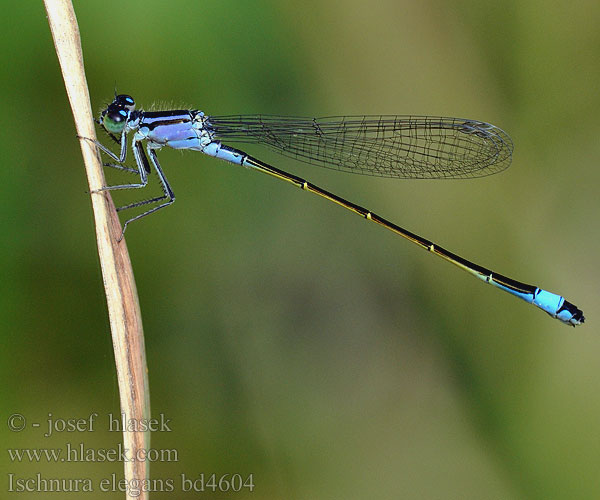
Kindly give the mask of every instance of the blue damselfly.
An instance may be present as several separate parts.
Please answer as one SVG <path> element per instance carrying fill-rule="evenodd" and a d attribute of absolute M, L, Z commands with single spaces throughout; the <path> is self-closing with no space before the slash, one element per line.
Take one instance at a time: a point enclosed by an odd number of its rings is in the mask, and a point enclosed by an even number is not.
<path fill-rule="evenodd" d="M 481 121 L 444 117 L 395 115 L 381 116 L 354 116 L 314 118 L 255 115 L 209 116 L 198 110 L 136 111 L 133 97 L 126 95 L 116 95 L 112 103 L 102 111 L 98 121 L 109 135 L 120 145 L 120 153 L 116 154 L 97 141 L 91 141 L 118 164 L 106 165 L 138 174 L 141 180 L 135 183 L 107 186 L 98 191 L 146 187 L 151 169 L 156 170 L 164 195 L 123 206 L 119 210 L 148 206 L 148 210 L 124 222 L 122 237 L 128 224 L 173 203 L 175 197 L 159 163 L 156 152 L 163 147 L 196 150 L 231 163 L 262 172 L 320 196 L 388 229 L 492 285 L 534 305 L 566 324 L 574 326 L 584 322 L 583 312 L 563 297 L 494 272 L 444 249 L 436 244 L 393 223 L 364 208 L 319 187 L 301 178 L 283 171 L 224 143 L 260 143 L 281 154 L 307 163 L 354 173 L 397 178 L 472 178 L 494 174 L 508 167 L 512 159 L 513 145 L 509 136 L 496 126 Z M 137 169 L 124 166 L 128 148 L 127 137 L 132 132 L 131 146 Z"/>

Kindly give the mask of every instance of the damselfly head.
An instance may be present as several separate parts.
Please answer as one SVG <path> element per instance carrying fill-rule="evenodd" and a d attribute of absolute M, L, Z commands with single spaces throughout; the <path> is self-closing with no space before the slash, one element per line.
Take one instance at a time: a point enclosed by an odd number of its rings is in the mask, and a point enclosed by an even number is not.
<path fill-rule="evenodd" d="M 104 110 L 102 112 L 99 119 L 99 123 L 111 134 L 120 134 L 125 126 L 130 112 L 135 109 L 135 103 L 133 98 L 128 95 L 117 95 L 111 104 Z"/>

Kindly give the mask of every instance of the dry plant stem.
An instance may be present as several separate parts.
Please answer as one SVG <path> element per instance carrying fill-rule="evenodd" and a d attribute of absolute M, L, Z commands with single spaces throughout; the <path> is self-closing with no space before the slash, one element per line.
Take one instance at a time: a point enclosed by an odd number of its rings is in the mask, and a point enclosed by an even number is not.
<path fill-rule="evenodd" d="M 107 192 L 91 194 L 96 229 L 97 243 L 107 302 L 119 386 L 121 409 L 127 422 L 138 423 L 150 418 L 150 412 L 147 373 L 141 316 L 133 273 L 125 241 L 117 242 L 121 232 L 120 224 L 110 196 Z M 44 0 L 46 11 L 75 123 L 78 137 L 95 138 L 95 131 L 84 67 L 78 27 L 71 0 Z M 80 140 L 90 191 L 96 190 L 105 185 L 102 165 L 96 148 L 88 141 Z M 149 446 L 149 433 L 124 431 L 124 446 L 132 458 L 138 450 L 147 450 Z M 135 479 L 142 480 L 148 478 L 148 469 L 146 461 L 125 461 L 125 479 L 129 482 Z M 143 492 L 135 497 L 126 494 L 128 499 L 148 499 L 147 493 Z"/>

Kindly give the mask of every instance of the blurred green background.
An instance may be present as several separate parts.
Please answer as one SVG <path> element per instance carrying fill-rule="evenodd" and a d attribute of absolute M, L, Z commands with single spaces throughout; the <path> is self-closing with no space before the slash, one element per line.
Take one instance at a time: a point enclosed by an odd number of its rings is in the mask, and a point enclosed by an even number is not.
<path fill-rule="evenodd" d="M 161 152 L 160 159 L 177 197 L 176 205 L 130 227 L 127 236 L 143 312 L 153 415 L 170 418 L 172 431 L 152 435 L 153 447 L 178 451 L 178 460 L 152 463 L 151 478 L 175 480 L 174 493 L 155 493 L 152 498 L 198 498 L 198 494 L 181 492 L 180 477 L 253 473 L 256 491 L 221 495 L 205 492 L 205 498 L 591 499 L 600 497 L 599 254 L 600 114 L 600 2 L 442 0 L 361 2 L 122 1 L 75 2 L 93 106 L 98 111 L 117 91 L 133 95 L 141 108 L 164 102 L 199 108 L 210 114 L 261 113 L 310 115 L 404 113 L 458 116 L 490 121 L 508 131 L 516 142 L 513 166 L 498 176 L 459 182 L 396 181 L 343 174 L 279 159 L 277 164 L 492 269 L 561 294 L 584 310 L 589 321 L 574 331 L 513 297 L 493 289 L 372 224 L 280 182 L 195 153 Z M 3 190 L 1 404 L 4 423 L 13 412 L 23 414 L 30 423 L 100 414 L 94 432 L 56 433 L 48 439 L 31 426 L 19 434 L 2 427 L 2 491 L 8 491 L 10 478 L 92 478 L 96 489 L 77 498 L 123 498 L 122 493 L 100 493 L 98 481 L 124 471 L 121 462 L 53 463 L 10 459 L 8 448 L 85 446 L 92 449 L 116 447 L 122 436 L 106 429 L 107 414 L 120 412 L 113 355 L 84 167 L 42 2 L 10 2 L 3 5 L 3 110 L 1 179 Z M 250 147 L 249 151 L 273 162 L 274 156 Z M 30 491 L 19 498 L 55 498 Z"/>

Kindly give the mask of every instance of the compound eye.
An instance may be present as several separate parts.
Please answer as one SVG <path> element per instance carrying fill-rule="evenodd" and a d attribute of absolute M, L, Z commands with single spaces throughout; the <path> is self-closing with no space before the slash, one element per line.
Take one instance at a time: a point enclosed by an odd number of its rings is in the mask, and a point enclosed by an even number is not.
<path fill-rule="evenodd" d="M 128 112 L 124 109 L 115 108 L 111 109 L 109 108 L 103 118 L 102 123 L 103 127 L 109 132 L 115 134 L 119 134 L 122 132 L 127 120 Z"/>
<path fill-rule="evenodd" d="M 108 115 L 107 115 L 109 119 L 116 123 L 119 123 L 123 121 L 127 118 L 127 113 L 125 110 L 121 109 L 119 110 L 113 110 L 109 111 Z"/>
<path fill-rule="evenodd" d="M 131 96 L 122 94 L 124 95 L 119 95 L 115 97 L 114 104 L 115 104 L 126 108 L 132 110 L 135 108 L 135 102 L 133 98 Z"/>

